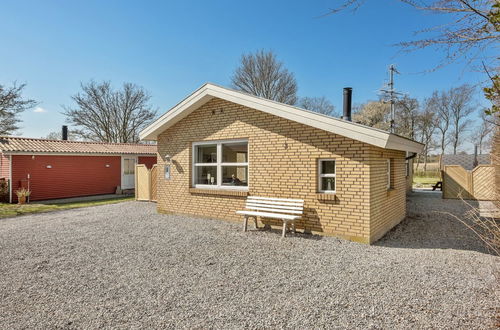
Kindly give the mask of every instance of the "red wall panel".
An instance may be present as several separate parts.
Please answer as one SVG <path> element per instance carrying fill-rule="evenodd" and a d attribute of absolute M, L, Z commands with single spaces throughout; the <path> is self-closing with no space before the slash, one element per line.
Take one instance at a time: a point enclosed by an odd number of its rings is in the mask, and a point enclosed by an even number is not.
<path fill-rule="evenodd" d="M 9 156 L 7 156 L 2 153 L 0 153 L 0 178 L 4 178 L 9 179 L 10 174 L 9 169 L 10 163 Z"/>
<path fill-rule="evenodd" d="M 155 155 L 154 157 L 138 157 L 138 164 L 145 164 L 148 169 L 151 169 L 153 165 L 157 163 L 157 159 Z"/>
<path fill-rule="evenodd" d="M 114 193 L 117 186 L 121 185 L 121 157 L 117 156 L 63 156 L 37 155 L 33 156 L 23 155 L 13 155 L 12 164 L 13 202 L 18 201 L 15 192 L 20 186 L 21 182 L 30 177 L 29 181 L 30 189 L 32 192 L 30 200 L 40 200 L 92 195 Z M 47 168 L 50 164 L 51 168 Z"/>

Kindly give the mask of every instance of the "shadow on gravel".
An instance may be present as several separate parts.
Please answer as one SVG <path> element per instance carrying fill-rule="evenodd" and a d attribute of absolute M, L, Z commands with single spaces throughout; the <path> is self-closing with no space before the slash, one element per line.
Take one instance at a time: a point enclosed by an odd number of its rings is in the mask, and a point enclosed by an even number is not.
<path fill-rule="evenodd" d="M 408 217 L 373 245 L 387 247 L 421 249 L 449 249 L 475 251 L 488 254 L 489 252 L 476 235 L 458 220 L 452 217 L 449 213 L 459 216 L 463 216 L 470 208 L 463 201 L 459 200 L 442 199 L 440 194 L 421 192 L 413 192 L 407 197 Z M 466 201 L 475 207 L 477 206 L 477 202 L 471 201 Z"/>
<path fill-rule="evenodd" d="M 297 229 L 297 233 L 293 233 L 291 230 L 287 231 L 285 239 L 293 238 L 297 238 L 309 240 L 318 241 L 324 239 L 324 236 L 315 234 L 313 234 L 309 232 L 304 233 L 302 229 Z M 261 227 L 258 229 L 250 229 L 247 231 L 252 232 L 265 232 L 274 234 L 281 238 L 282 233 L 281 229 L 265 227 Z"/>

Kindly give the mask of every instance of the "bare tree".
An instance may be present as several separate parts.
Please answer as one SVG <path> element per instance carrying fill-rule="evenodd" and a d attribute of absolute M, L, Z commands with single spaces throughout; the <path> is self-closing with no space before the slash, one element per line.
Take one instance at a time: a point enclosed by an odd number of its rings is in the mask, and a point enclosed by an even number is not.
<path fill-rule="evenodd" d="M 364 125 L 381 129 L 388 130 L 390 125 L 388 116 L 390 112 L 389 104 L 379 101 L 371 101 L 361 106 L 359 111 L 356 111 L 353 115 L 353 121 Z"/>
<path fill-rule="evenodd" d="M 432 0 L 426 1 L 404 0 L 396 0 L 411 6 L 423 12 L 438 14 L 445 16 L 446 23 L 416 31 L 416 35 L 426 35 L 419 39 L 401 42 L 397 45 L 408 51 L 430 47 L 436 47 L 444 51 L 444 64 L 460 59 L 468 58 L 470 62 L 476 60 L 491 60 L 485 51 L 500 42 L 500 6 L 498 1 L 490 0 Z M 367 0 L 346 0 L 339 8 L 332 10 L 332 14 L 350 8 L 356 10 Z"/>
<path fill-rule="evenodd" d="M 426 100 L 426 108 L 435 113 L 436 127 L 439 137 L 439 146 L 441 150 L 441 155 L 443 155 L 450 140 L 449 137 L 449 131 L 451 127 L 452 123 L 450 101 L 450 97 L 448 91 L 434 91 L 431 97 Z"/>
<path fill-rule="evenodd" d="M 58 132 L 51 132 L 44 137 L 43 138 L 43 139 L 56 140 L 62 140 L 62 132 L 60 131 Z M 71 141 L 76 141 L 81 140 L 81 137 L 70 130 L 69 132 L 68 130 L 68 140 Z"/>
<path fill-rule="evenodd" d="M 450 89 L 448 93 L 449 97 L 451 113 L 452 127 L 452 133 L 451 138 L 453 146 L 453 153 L 457 155 L 457 148 L 463 143 L 463 134 L 468 128 L 471 122 L 468 118 L 469 116 L 475 109 L 472 104 L 473 100 L 474 89 L 471 85 L 463 84 L 465 85 Z"/>
<path fill-rule="evenodd" d="M 116 90 L 112 89 L 110 82 L 97 83 L 92 81 L 86 84 L 81 84 L 82 92 L 71 97 L 76 104 L 76 107 L 64 107 L 64 113 L 67 117 L 67 121 L 73 125 L 80 128 L 73 132 L 85 140 L 121 143 L 133 143 L 139 141 L 139 132 L 150 123 L 156 117 L 156 112 L 149 103 L 151 97 L 142 87 L 126 82 L 120 90 Z"/>
<path fill-rule="evenodd" d="M 271 51 L 260 50 L 254 54 L 244 54 L 241 58 L 241 64 L 235 71 L 232 77 L 232 83 L 233 87 L 239 90 L 261 97 L 283 103 L 294 105 L 297 100 L 297 83 L 293 74 L 284 67 L 283 63 L 278 60 L 275 54 Z"/>
<path fill-rule="evenodd" d="M 424 144 L 424 149 L 422 154 L 424 158 L 424 171 L 428 170 L 427 169 L 427 161 L 429 153 L 435 146 L 434 138 L 434 134 L 436 130 L 436 115 L 430 107 L 425 107 L 423 111 L 418 114 L 416 122 L 416 132 L 415 137 L 418 138 L 420 142 Z M 420 154 L 417 163 L 417 170 L 420 160 Z"/>
<path fill-rule="evenodd" d="M 404 97 L 396 101 L 395 107 L 395 111 L 396 133 L 403 136 L 413 139 L 415 138 L 415 132 L 418 119 L 419 115 L 419 103 L 417 99 L 408 96 L 404 96 Z"/>
<path fill-rule="evenodd" d="M 498 126 L 500 121 L 500 74 L 491 75 L 487 68 L 484 65 L 484 69 L 488 76 L 491 82 L 491 87 L 485 87 L 483 90 L 485 96 L 491 103 L 491 108 L 485 111 L 487 115 L 493 116 L 493 120 L 489 121 Z"/>
<path fill-rule="evenodd" d="M 493 132 L 494 132 L 495 124 L 489 120 L 488 116 L 484 111 L 480 111 L 480 122 L 473 131 L 471 137 L 471 142 L 478 145 L 479 153 L 482 154 L 483 152 L 483 147 L 488 147 L 489 139 Z"/>
<path fill-rule="evenodd" d="M 304 109 L 317 112 L 321 114 L 332 116 L 338 116 L 335 112 L 335 108 L 331 102 L 323 96 L 324 97 L 304 97 L 299 100 L 298 106 Z"/>
<path fill-rule="evenodd" d="M 475 63 L 477 67 L 481 66 L 491 85 L 483 89 L 485 97 L 493 103 L 491 109 L 487 110 L 487 114 L 493 117 L 492 122 L 497 123 L 500 116 L 500 73 L 498 63 L 499 57 L 491 54 L 490 50 L 500 43 L 500 0 L 429 0 L 425 1 L 405 0 L 395 0 L 411 6 L 423 12 L 437 14 L 443 18 L 443 22 L 435 26 L 424 28 L 414 34 L 422 37 L 413 40 L 400 42 L 398 45 L 405 51 L 410 51 L 432 47 L 440 50 L 443 55 L 442 63 L 438 67 L 448 64 L 457 60 L 465 60 L 469 64 Z M 349 9 L 356 10 L 368 0 L 343 0 L 341 5 L 329 13 L 335 13 Z"/>
<path fill-rule="evenodd" d="M 37 103 L 37 102 L 31 99 L 26 99 L 22 97 L 22 92 L 26 85 L 27 84 L 16 85 L 15 82 L 11 88 L 0 84 L 0 135 L 6 135 L 11 134 L 19 128 L 18 124 L 21 120 L 19 118 L 19 114 L 26 110 L 34 107 Z"/>

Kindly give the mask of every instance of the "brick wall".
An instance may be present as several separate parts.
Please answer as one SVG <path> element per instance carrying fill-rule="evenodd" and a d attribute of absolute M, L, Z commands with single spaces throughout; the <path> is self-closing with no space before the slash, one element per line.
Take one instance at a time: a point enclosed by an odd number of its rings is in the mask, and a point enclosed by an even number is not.
<path fill-rule="evenodd" d="M 370 168 L 370 241 L 373 242 L 379 239 L 389 230 L 406 217 L 406 175 L 405 153 L 401 151 L 390 150 L 386 150 L 379 148 L 371 147 Z M 391 189 L 387 190 L 386 186 L 387 184 L 387 159 L 391 159 Z"/>
<path fill-rule="evenodd" d="M 300 198 L 305 199 L 305 218 L 296 225 L 308 231 L 337 236 L 366 243 L 372 242 L 401 220 L 405 212 L 405 152 L 383 150 L 363 143 L 219 99 L 214 99 L 209 102 L 161 134 L 158 139 L 159 169 L 163 174 L 164 156 L 168 154 L 172 156 L 172 175 L 170 180 L 164 180 L 163 176 L 159 175 L 158 204 L 159 211 L 189 214 L 238 221 L 243 219 L 234 212 L 244 208 L 245 193 L 237 192 L 199 190 L 191 188 L 191 142 L 244 138 L 249 140 L 249 194 L 269 197 Z M 317 161 L 322 158 L 336 159 L 337 179 L 337 195 L 317 194 Z M 394 157 L 394 190 L 387 192 L 384 158 Z M 281 224 L 273 221 L 263 220 L 272 224 Z"/>

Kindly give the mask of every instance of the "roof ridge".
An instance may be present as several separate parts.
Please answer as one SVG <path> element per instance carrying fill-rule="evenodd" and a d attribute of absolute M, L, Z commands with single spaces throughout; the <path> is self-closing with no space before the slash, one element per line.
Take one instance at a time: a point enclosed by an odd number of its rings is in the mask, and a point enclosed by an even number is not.
<path fill-rule="evenodd" d="M 321 114 L 291 105 L 282 103 L 211 83 L 205 83 L 191 94 L 171 108 L 152 123 L 141 131 L 139 135 L 141 139 L 150 140 L 156 140 L 160 130 L 164 130 L 174 123 L 183 118 L 181 114 L 186 111 L 190 113 L 213 98 L 218 98 L 258 110 L 322 130 L 343 136 L 382 148 L 416 152 L 421 152 L 423 144 L 407 138 L 383 130 L 346 120 Z"/>
<path fill-rule="evenodd" d="M 267 102 L 271 102 L 276 104 L 281 105 L 299 110 L 315 114 L 329 119 L 333 119 L 339 121 L 346 122 L 344 119 L 337 117 L 327 115 L 317 112 L 299 107 L 299 106 L 287 104 L 260 96 L 255 95 L 247 92 L 230 88 L 217 84 L 208 82 L 203 85 L 200 89 L 208 85 L 210 85 L 230 91 L 238 93 L 263 100 Z M 367 128 L 381 132 L 399 136 L 400 137 L 408 139 L 406 137 L 378 128 L 366 125 L 353 121 L 349 121 L 349 123 L 355 125 Z M 410 139 L 409 140 L 414 141 Z"/>

